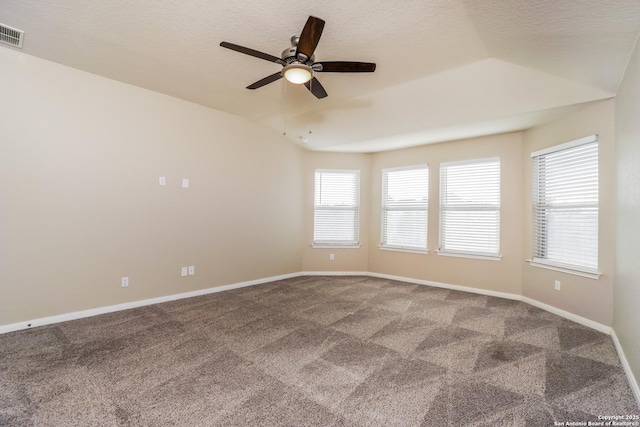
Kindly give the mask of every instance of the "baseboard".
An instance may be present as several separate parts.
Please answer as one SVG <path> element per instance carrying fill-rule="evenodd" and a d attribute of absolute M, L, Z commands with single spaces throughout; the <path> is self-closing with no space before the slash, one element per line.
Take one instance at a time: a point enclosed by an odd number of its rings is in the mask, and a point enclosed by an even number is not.
<path fill-rule="evenodd" d="M 626 357 L 625 353 L 619 340 L 616 334 L 614 329 L 612 328 L 611 335 L 623 368 L 634 396 L 639 409 L 640 409 L 640 387 L 633 373 Z"/>
<path fill-rule="evenodd" d="M 567 319 L 609 335 L 612 333 L 612 328 L 602 324 L 558 308 L 518 294 L 495 291 L 471 287 L 438 282 L 401 276 L 373 272 L 359 271 L 303 271 L 297 275 L 300 276 L 366 276 L 417 284 L 422 285 L 467 292 L 524 302 Z"/>
<path fill-rule="evenodd" d="M 109 313 L 150 305 L 209 294 L 219 292 L 286 279 L 303 275 L 302 273 L 292 273 L 288 274 L 248 281 L 214 287 L 200 290 L 177 294 L 130 302 L 74 312 L 34 319 L 26 321 L 5 325 L 0 325 L 0 334 L 52 324 Z"/>
<path fill-rule="evenodd" d="M 607 334 L 611 334 L 611 328 L 596 322 L 521 295 L 437 282 L 406 277 L 372 272 L 356 271 L 302 271 L 304 272 L 293 273 L 215 287 L 189 292 L 136 301 L 120 304 L 41 318 L 5 325 L 0 325 L 0 334 L 25 329 L 57 323 L 144 306 L 203 295 L 290 278 L 302 276 L 367 276 L 400 281 L 491 296 L 522 301 L 583 325 Z"/>
<path fill-rule="evenodd" d="M 448 284 L 444 283 L 398 276 L 372 272 L 367 274 L 372 277 L 382 278 L 392 280 L 400 281 L 428 286 L 436 287 L 460 291 L 467 292 L 496 297 L 514 300 L 520 300 L 522 296 L 514 294 L 481 289 L 459 285 Z"/>
<path fill-rule="evenodd" d="M 575 322 L 606 334 L 611 334 L 612 329 L 610 327 L 555 307 L 521 295 L 463 286 L 406 277 L 373 272 L 357 272 L 353 271 L 349 272 L 333 271 L 315 271 L 311 272 L 302 272 L 301 275 L 323 275 L 330 276 L 353 275 L 367 276 L 423 285 L 467 292 L 496 297 L 520 301 L 524 302 Z"/>
<path fill-rule="evenodd" d="M 359 271 L 304 271 L 299 274 L 302 276 L 360 276 L 369 276 L 370 274 L 369 272 Z"/>
<path fill-rule="evenodd" d="M 523 296 L 520 300 L 524 302 L 539 308 L 567 319 L 609 335 L 611 334 L 612 328 L 603 324 L 591 320 L 553 306 L 543 303 L 533 299 Z"/>

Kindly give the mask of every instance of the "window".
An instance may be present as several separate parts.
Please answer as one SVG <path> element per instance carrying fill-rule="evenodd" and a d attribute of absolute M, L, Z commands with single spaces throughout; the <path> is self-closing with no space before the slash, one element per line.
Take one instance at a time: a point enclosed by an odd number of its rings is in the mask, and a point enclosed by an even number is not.
<path fill-rule="evenodd" d="M 439 255 L 467 256 L 494 259 L 499 257 L 500 225 L 500 162 L 497 158 L 470 161 L 442 163 L 440 167 L 440 248 Z"/>
<path fill-rule="evenodd" d="M 533 193 L 533 263 L 591 274 L 597 274 L 598 268 L 598 139 L 595 135 L 530 154 L 534 160 Z"/>
<path fill-rule="evenodd" d="M 360 171 L 356 170 L 316 170 L 315 175 L 314 220 L 314 245 L 340 245 L 351 246 L 358 245 L 359 197 Z"/>
<path fill-rule="evenodd" d="M 388 169 L 382 170 L 382 248 L 422 251 L 427 251 L 428 185 L 428 166 L 406 168 Z"/>

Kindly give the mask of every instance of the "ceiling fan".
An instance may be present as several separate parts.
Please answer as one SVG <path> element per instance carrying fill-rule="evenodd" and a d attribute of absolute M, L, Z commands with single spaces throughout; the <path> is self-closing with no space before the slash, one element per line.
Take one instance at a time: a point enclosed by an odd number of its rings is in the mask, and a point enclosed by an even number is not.
<path fill-rule="evenodd" d="M 281 71 L 268 76 L 248 86 L 247 89 L 256 89 L 278 80 L 283 77 L 294 84 L 305 84 L 308 90 L 319 99 L 326 97 L 327 93 L 323 87 L 314 75 L 315 72 L 334 72 L 345 73 L 374 72 L 376 67 L 375 63 L 344 61 L 325 61 L 315 62 L 314 52 L 320 39 L 325 24 L 324 20 L 310 15 L 300 36 L 291 36 L 291 46 L 283 51 L 281 57 L 279 57 L 227 42 L 221 42 L 220 46 L 242 53 L 282 65 L 283 67 Z"/>

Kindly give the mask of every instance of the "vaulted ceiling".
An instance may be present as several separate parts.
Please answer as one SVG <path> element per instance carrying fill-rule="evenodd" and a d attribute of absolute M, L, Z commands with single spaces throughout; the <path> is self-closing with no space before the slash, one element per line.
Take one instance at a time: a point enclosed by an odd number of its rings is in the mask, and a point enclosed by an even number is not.
<path fill-rule="evenodd" d="M 0 23 L 26 31 L 21 52 L 241 116 L 268 125 L 307 149 L 348 152 L 371 152 L 524 129 L 557 118 L 581 105 L 614 96 L 640 32 L 640 0 L 415 0 L 287 1 L 243 0 L 238 2 L 157 0 L 1 0 Z M 290 36 L 299 34 L 310 14 L 327 21 L 315 55 L 317 61 L 340 60 L 376 62 L 376 73 L 351 74 L 335 73 L 316 74 L 330 96 L 318 100 L 305 89 L 281 80 L 254 91 L 244 87 L 281 69 L 280 65 L 219 47 L 222 40 L 278 56 L 289 45 Z"/>

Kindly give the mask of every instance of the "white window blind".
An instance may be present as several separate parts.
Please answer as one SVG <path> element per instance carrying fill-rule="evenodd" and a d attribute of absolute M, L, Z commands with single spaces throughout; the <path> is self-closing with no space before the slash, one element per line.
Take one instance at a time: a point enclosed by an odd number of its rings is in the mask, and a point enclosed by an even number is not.
<path fill-rule="evenodd" d="M 534 164 L 533 189 L 533 261 L 558 267 L 589 273 L 597 273 L 598 267 L 598 141 L 595 135 L 531 154 Z"/>
<path fill-rule="evenodd" d="M 314 245 L 358 245 L 359 204 L 360 171 L 356 170 L 315 170 L 314 220 Z"/>
<path fill-rule="evenodd" d="M 499 257 L 500 227 L 500 162 L 498 158 L 490 158 L 470 161 L 442 163 L 440 167 L 440 248 L 439 253 L 445 254 L 457 254 L 495 257 Z"/>
<path fill-rule="evenodd" d="M 389 248 L 426 251 L 427 247 L 428 190 L 428 166 L 415 167 L 398 169 L 386 169 L 382 171 L 382 248 Z"/>

